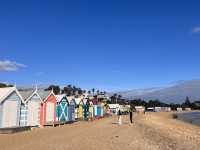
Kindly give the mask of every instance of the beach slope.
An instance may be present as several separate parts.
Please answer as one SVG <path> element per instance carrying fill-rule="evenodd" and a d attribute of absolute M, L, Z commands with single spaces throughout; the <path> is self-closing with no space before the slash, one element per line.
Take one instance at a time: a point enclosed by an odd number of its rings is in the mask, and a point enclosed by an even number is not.
<path fill-rule="evenodd" d="M 40 150 L 38 149 L 47 150 L 113 150 L 172 150 L 199 150 L 200 142 L 200 127 L 182 122 L 178 120 L 172 119 L 172 113 L 148 113 L 145 115 L 134 115 L 134 124 L 130 126 L 129 121 L 127 116 L 123 116 L 123 125 L 119 126 L 116 122 L 117 122 L 117 117 L 106 118 L 104 119 L 92 122 L 79 122 L 69 125 L 53 128 L 36 129 L 32 131 L 20 133 L 9 135 L 0 135 L 0 150 Z"/>

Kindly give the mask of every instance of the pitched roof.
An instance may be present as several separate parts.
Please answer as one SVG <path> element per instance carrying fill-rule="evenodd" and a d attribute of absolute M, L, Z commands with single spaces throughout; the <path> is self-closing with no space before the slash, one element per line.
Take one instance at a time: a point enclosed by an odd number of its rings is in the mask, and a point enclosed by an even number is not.
<path fill-rule="evenodd" d="M 74 99 L 76 98 L 73 96 L 67 96 L 67 99 L 69 103 Z"/>
<path fill-rule="evenodd" d="M 46 96 L 50 96 L 48 95 L 53 91 L 47 91 L 43 89 L 38 89 L 38 91 L 37 91 L 42 100 L 44 100 L 48 97 Z"/>
<path fill-rule="evenodd" d="M 69 103 L 71 104 L 75 103 L 75 105 L 77 105 L 76 101 L 74 100 L 76 99 L 72 99 Z"/>
<path fill-rule="evenodd" d="M 78 106 L 79 104 L 80 103 L 82 99 L 80 98 L 75 98 L 75 101 Z"/>
<path fill-rule="evenodd" d="M 21 99 L 23 102 L 23 99 L 20 94 L 16 88 L 17 87 L 7 87 L 3 88 L 0 88 L 0 104 L 3 100 L 4 102 L 4 99 L 8 97 L 11 93 L 15 91 L 17 94 Z"/>
<path fill-rule="evenodd" d="M 32 94 L 33 94 L 35 90 L 33 89 L 23 89 L 25 90 L 20 90 L 19 92 L 23 98 L 25 102 Z"/>
<path fill-rule="evenodd" d="M 39 94 L 37 88 L 35 89 L 27 89 L 21 90 L 19 91 L 21 95 L 22 96 L 25 103 L 29 101 L 34 95 L 37 95 L 39 98 L 41 102 L 42 100 L 42 99 Z"/>
<path fill-rule="evenodd" d="M 60 95 L 56 95 L 56 99 L 58 103 L 59 102 L 64 98 L 67 99 L 66 96 L 66 94 L 62 94 Z"/>
<path fill-rule="evenodd" d="M 84 105 L 88 103 L 88 100 L 86 99 L 82 99 Z"/>

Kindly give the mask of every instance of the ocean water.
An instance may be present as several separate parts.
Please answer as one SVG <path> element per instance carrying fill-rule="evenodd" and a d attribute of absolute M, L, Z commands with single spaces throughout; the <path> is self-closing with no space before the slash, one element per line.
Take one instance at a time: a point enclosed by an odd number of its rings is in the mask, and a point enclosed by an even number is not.
<path fill-rule="evenodd" d="M 200 126 L 200 112 L 190 112 L 186 113 L 182 113 L 178 114 L 178 119 L 183 121 L 188 122 L 193 124 L 198 125 Z"/>

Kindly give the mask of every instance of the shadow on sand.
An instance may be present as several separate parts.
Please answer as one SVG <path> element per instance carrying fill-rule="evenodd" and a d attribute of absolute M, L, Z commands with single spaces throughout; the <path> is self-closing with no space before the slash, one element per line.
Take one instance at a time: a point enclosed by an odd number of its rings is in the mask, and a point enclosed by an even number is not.
<path fill-rule="evenodd" d="M 119 123 L 117 122 L 112 122 L 111 124 L 115 125 L 119 125 Z M 122 122 L 122 126 L 124 123 L 126 125 L 131 123 L 128 122 Z"/>

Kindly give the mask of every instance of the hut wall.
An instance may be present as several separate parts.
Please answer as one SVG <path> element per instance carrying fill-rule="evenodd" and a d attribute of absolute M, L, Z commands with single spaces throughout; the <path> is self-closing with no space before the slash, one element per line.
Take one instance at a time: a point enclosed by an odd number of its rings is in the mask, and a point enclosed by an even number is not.
<path fill-rule="evenodd" d="M 102 107 L 98 105 L 94 105 L 94 115 L 95 117 L 99 117 L 103 116 L 103 108 Z"/>
<path fill-rule="evenodd" d="M 78 108 L 75 108 L 75 119 L 78 119 Z"/>
<path fill-rule="evenodd" d="M 39 104 L 41 105 L 40 108 L 40 126 L 43 126 L 44 124 L 44 103 Z"/>
<path fill-rule="evenodd" d="M 78 118 L 81 119 L 83 118 L 83 105 L 80 105 L 79 103 L 78 112 Z"/>
<path fill-rule="evenodd" d="M 97 106 L 97 116 L 101 116 L 101 106 Z"/>
<path fill-rule="evenodd" d="M 56 121 L 59 121 L 60 111 L 60 105 L 57 101 L 56 108 Z"/>
<path fill-rule="evenodd" d="M 97 110 L 97 105 L 92 106 L 94 107 L 94 116 L 96 117 L 98 115 Z"/>
<path fill-rule="evenodd" d="M 93 105 L 90 105 L 89 108 L 89 117 L 92 118 L 94 117 L 94 109 Z"/>
<path fill-rule="evenodd" d="M 69 121 L 75 121 L 76 115 L 76 104 L 75 100 L 72 100 L 69 104 L 69 114 L 68 112 L 69 116 Z"/>
<path fill-rule="evenodd" d="M 83 116 L 85 120 L 87 120 L 89 116 L 89 105 L 85 104 L 83 106 Z"/>
<path fill-rule="evenodd" d="M 56 100 L 55 96 L 51 95 L 47 98 L 48 99 L 41 104 L 40 117 L 40 123 L 41 125 L 45 125 L 48 122 L 55 122 L 56 120 Z"/>
<path fill-rule="evenodd" d="M 103 118 L 104 114 L 104 108 L 105 107 L 101 106 L 101 115 Z"/>
<path fill-rule="evenodd" d="M 45 108 L 46 113 L 45 111 L 46 122 L 53 122 L 54 120 L 54 103 L 49 102 L 47 103 L 46 104 L 46 110 Z"/>
<path fill-rule="evenodd" d="M 2 122 L 3 110 L 3 106 L 4 105 L 0 104 L 0 128 L 2 126 Z"/>
<path fill-rule="evenodd" d="M 1 109 L 2 113 L 0 115 L 1 120 L 0 127 L 6 127 L 19 126 L 20 112 L 21 100 L 19 96 L 18 96 L 16 92 L 14 92 L 9 95 L 11 96 L 9 96 L 5 99 L 1 105 Z"/>

